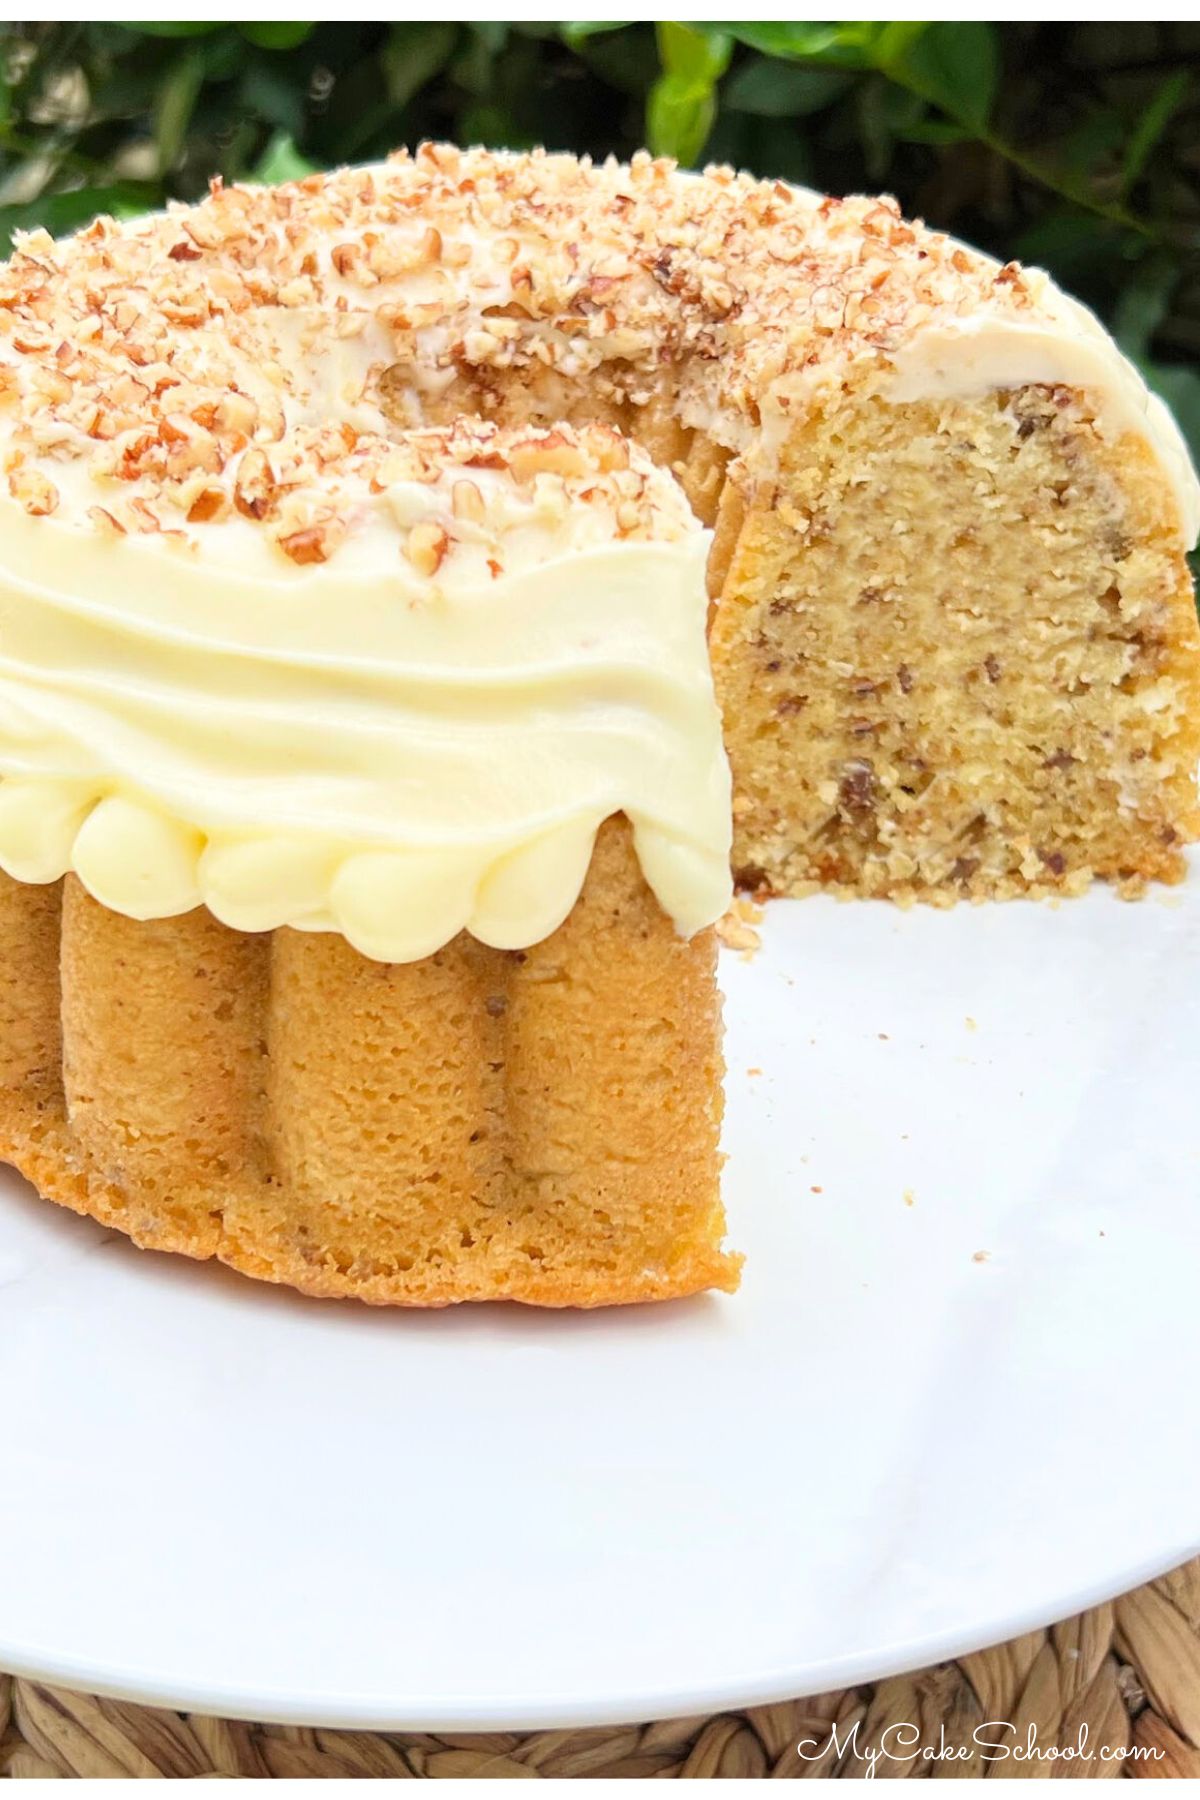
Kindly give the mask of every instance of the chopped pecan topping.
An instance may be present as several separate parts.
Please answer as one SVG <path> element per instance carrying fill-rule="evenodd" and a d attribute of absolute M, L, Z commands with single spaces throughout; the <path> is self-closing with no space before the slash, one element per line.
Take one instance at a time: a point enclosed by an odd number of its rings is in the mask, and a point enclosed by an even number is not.
<path fill-rule="evenodd" d="M 587 474 L 587 460 L 579 446 L 562 431 L 556 429 L 516 442 L 508 453 L 508 465 L 515 480 L 522 483 L 531 482 L 540 474 L 550 474 L 578 477 Z"/>
<path fill-rule="evenodd" d="M 452 510 L 456 518 L 474 523 L 482 523 L 487 515 L 482 493 L 476 483 L 469 480 L 459 480 L 454 483 L 451 492 Z"/>
<path fill-rule="evenodd" d="M 667 501 L 646 487 L 649 464 L 608 426 L 487 435 L 470 415 L 496 408 L 509 380 L 557 383 L 566 416 L 581 386 L 614 417 L 680 390 L 735 443 L 757 432 L 768 395 L 783 417 L 802 383 L 872 381 L 918 331 L 982 311 L 1010 318 L 1039 307 L 1037 282 L 1011 263 L 1002 269 L 901 217 L 893 201 L 852 198 L 819 202 L 718 166 L 684 179 L 669 162 L 638 154 L 627 167 L 535 152 L 517 155 L 426 144 L 377 168 L 341 170 L 266 189 L 213 182 L 203 202 L 130 221 L 100 220 L 60 244 L 43 232 L 21 235 L 0 276 L 0 387 L 5 432 L 58 497 L 58 516 L 73 508 L 105 530 L 205 525 L 231 505 L 304 557 L 330 552 L 398 478 L 437 488 L 432 520 L 488 528 L 495 504 L 489 480 L 530 489 L 541 518 L 578 504 L 605 507 L 615 535 L 683 529 Z M 76 458 L 98 485 L 119 478 L 128 493 L 115 511 L 55 469 Z M 471 398 L 458 425 L 416 441 L 456 380 Z M 1055 418 L 1070 394 L 1048 391 L 1036 415 L 1012 415 L 1018 433 Z M 481 476 L 483 511 L 452 491 L 464 469 Z M 299 494 L 310 512 L 294 521 L 283 509 Z M 408 467 L 399 477 L 384 471 L 397 449 Z M 830 524 L 814 517 L 805 528 L 816 539 Z M 889 598 L 865 586 L 864 605 Z"/>
<path fill-rule="evenodd" d="M 289 558 L 298 564 L 317 564 L 327 561 L 331 546 L 330 534 L 318 524 L 301 528 L 279 539 L 279 546 Z"/>
<path fill-rule="evenodd" d="M 258 520 L 264 519 L 271 512 L 278 493 L 278 486 L 269 460 L 264 450 L 253 448 L 246 451 L 239 467 L 235 484 L 234 499 L 238 511 L 247 517 Z"/>
<path fill-rule="evenodd" d="M 202 489 L 192 501 L 185 516 L 189 523 L 206 523 L 226 516 L 230 505 L 228 495 L 221 487 L 210 486 Z"/>
<path fill-rule="evenodd" d="M 448 533 L 440 526 L 426 520 L 415 525 L 409 531 L 405 545 L 406 555 L 419 574 L 429 577 L 438 571 L 449 549 L 450 541 Z"/>
<path fill-rule="evenodd" d="M 55 512 L 59 503 L 58 489 L 35 468 L 19 467 L 11 472 L 8 479 L 9 492 L 24 508 L 26 512 L 34 516 L 45 516 Z"/>

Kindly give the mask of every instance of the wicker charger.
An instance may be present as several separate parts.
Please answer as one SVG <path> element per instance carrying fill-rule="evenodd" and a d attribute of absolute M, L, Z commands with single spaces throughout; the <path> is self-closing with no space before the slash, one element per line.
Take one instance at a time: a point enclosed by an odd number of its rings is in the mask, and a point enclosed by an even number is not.
<path fill-rule="evenodd" d="M 622 1727 L 477 1736 L 363 1733 L 240 1723 L 99 1700 L 0 1675 L 0 1772 L 12 1777 L 535 1777 L 657 1776 L 677 1777 L 862 1776 L 878 1752 L 877 1773 L 1200 1777 L 1200 1563 L 1198 1559 L 1156 1582 L 1053 1627 L 924 1671 L 863 1687 L 718 1716 Z M 985 1743 L 1037 1747 L 1032 1761 L 996 1760 L 973 1737 L 978 1729 Z M 1083 1745 L 1086 1759 L 1067 1755 Z"/>

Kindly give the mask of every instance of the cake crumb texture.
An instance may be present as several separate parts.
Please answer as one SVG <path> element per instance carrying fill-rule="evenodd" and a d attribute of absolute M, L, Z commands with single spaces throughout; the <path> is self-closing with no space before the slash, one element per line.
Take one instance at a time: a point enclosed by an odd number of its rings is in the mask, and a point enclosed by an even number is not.
<path fill-rule="evenodd" d="M 719 585 L 711 654 L 734 779 L 734 875 L 756 893 L 804 894 L 815 887 L 906 902 L 1079 893 L 1100 876 L 1133 893 L 1144 880 L 1180 881 L 1184 846 L 1198 831 L 1195 772 L 1200 752 L 1200 647 L 1192 588 L 1168 495 L 1144 444 L 1128 435 L 1115 445 L 1100 438 L 1085 398 L 1069 390 L 1029 386 L 970 401 L 889 404 L 871 397 L 816 416 L 786 446 L 778 488 L 747 497 L 726 485 L 709 572 Z"/>

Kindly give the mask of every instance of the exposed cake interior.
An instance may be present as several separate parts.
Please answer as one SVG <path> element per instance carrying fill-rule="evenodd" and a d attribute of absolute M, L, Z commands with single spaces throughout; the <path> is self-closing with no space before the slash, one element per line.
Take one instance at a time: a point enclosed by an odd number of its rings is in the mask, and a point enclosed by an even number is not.
<path fill-rule="evenodd" d="M 1145 878 L 1179 879 L 1183 844 L 1196 834 L 1195 770 L 1200 750 L 1200 663 L 1171 500 L 1143 443 L 1106 444 L 1086 401 L 1063 387 L 1026 387 L 975 400 L 886 403 L 876 397 L 815 417 L 785 452 L 785 494 L 775 509 L 728 519 L 730 545 L 713 651 L 735 779 L 735 871 L 744 886 L 796 893 L 815 885 L 906 899 L 1082 891 L 1096 875 L 1135 891 Z"/>

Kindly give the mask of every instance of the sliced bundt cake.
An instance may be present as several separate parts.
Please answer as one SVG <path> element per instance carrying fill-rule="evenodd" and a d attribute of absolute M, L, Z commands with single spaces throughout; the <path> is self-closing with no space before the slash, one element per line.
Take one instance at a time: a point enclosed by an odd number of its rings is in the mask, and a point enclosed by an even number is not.
<path fill-rule="evenodd" d="M 744 885 L 949 900 L 1178 879 L 1197 824 L 1200 650 L 1185 557 L 1200 515 L 1197 486 L 1176 427 L 1093 319 L 1036 272 L 999 266 L 901 218 L 890 201 L 831 201 L 732 174 L 426 146 L 416 155 L 267 190 L 219 185 L 203 204 L 124 224 L 101 219 L 69 242 L 26 236 L 1 276 L 0 431 L 7 481 L 0 546 L 0 864 L 5 870 L 4 1143 L 46 1191 L 135 1235 L 326 1293 L 429 1303 L 495 1294 L 559 1304 L 642 1298 L 730 1284 L 716 1185 L 719 1058 L 711 928 L 729 893 L 729 790 L 713 686 L 732 767 L 733 867 Z"/>

